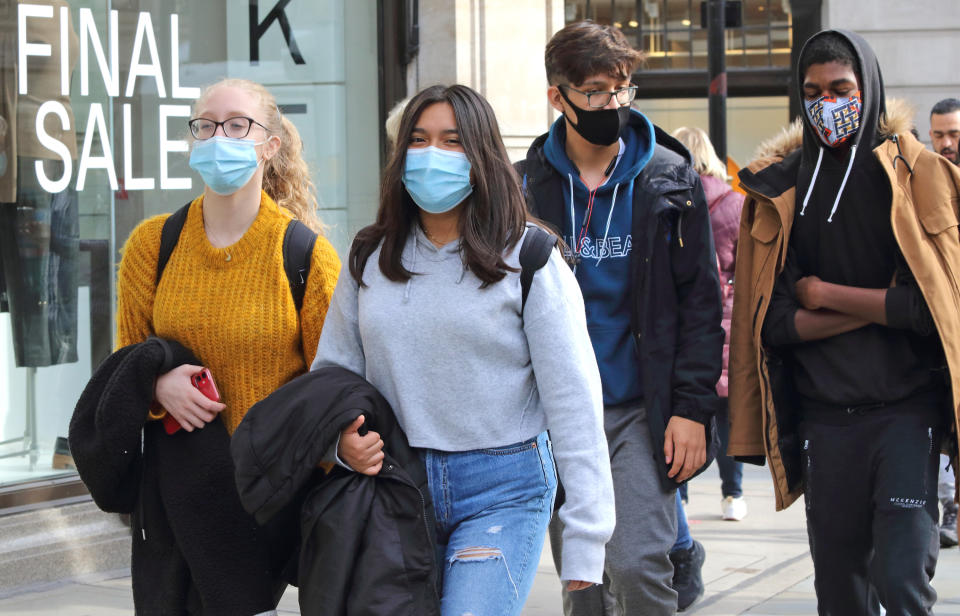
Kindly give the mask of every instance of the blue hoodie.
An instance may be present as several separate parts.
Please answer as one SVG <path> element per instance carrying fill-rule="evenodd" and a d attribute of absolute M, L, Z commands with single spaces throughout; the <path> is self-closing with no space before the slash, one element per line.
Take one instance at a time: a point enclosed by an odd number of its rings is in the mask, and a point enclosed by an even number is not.
<path fill-rule="evenodd" d="M 621 136 L 621 155 L 608 180 L 593 194 L 593 208 L 579 252 L 580 259 L 574 270 L 584 298 L 589 333 L 601 375 L 604 404 L 609 405 L 627 403 L 641 398 L 643 394 L 640 375 L 640 364 L 630 327 L 630 253 L 632 249 L 632 217 L 634 180 L 653 156 L 655 141 L 653 124 L 641 113 L 632 109 L 630 123 Z M 565 151 L 566 125 L 562 116 L 553 125 L 543 147 L 546 159 L 564 179 L 565 218 L 563 228 L 564 239 L 572 250 L 578 251 L 577 239 L 585 219 L 591 195 Z"/>

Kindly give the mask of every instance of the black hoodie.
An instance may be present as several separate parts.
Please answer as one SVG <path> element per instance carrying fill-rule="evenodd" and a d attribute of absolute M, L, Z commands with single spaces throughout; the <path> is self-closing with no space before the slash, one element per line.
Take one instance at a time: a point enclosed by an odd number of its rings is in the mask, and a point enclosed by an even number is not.
<path fill-rule="evenodd" d="M 933 368 L 938 365 L 939 347 L 930 315 L 901 255 L 890 224 L 891 184 L 872 150 L 885 139 L 878 128 L 885 113 L 885 97 L 879 65 L 869 45 L 856 33 L 839 30 L 818 33 L 803 46 L 800 65 L 813 40 L 829 32 L 845 37 L 855 52 L 862 99 L 861 126 L 849 147 L 832 148 L 824 146 L 805 112 L 803 147 L 781 163 L 796 170 L 796 207 L 785 269 L 778 280 L 763 331 L 764 342 L 777 346 L 789 344 L 793 382 L 802 397 L 814 403 L 845 407 L 874 404 L 904 399 L 937 383 Z M 888 288 L 896 276 L 898 288 L 888 292 L 886 307 L 889 326 L 872 325 L 818 341 L 800 342 L 793 322 L 799 305 L 795 298 L 795 281 L 812 274 L 830 283 L 863 288 Z M 804 75 L 798 73 L 799 92 L 803 92 Z"/>

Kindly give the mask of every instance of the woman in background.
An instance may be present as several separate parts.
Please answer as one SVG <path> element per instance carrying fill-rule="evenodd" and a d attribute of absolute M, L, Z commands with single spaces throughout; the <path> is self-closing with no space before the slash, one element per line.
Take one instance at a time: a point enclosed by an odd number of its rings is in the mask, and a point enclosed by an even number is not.
<path fill-rule="evenodd" d="M 717 391 L 724 404 L 723 409 L 717 416 L 717 423 L 721 444 L 717 462 L 722 482 L 722 516 L 724 520 L 739 521 L 747 515 L 747 505 L 742 492 L 742 464 L 726 455 L 729 438 L 728 374 L 730 330 L 733 304 L 733 285 L 740 217 L 744 196 L 731 188 L 727 182 L 726 165 L 719 159 L 709 138 L 702 129 L 694 127 L 680 127 L 672 135 L 686 146 L 694 158 L 694 168 L 699 173 L 708 205 L 720 272 L 723 300 L 723 318 L 722 323 L 725 333 L 722 374 L 717 386 Z"/>

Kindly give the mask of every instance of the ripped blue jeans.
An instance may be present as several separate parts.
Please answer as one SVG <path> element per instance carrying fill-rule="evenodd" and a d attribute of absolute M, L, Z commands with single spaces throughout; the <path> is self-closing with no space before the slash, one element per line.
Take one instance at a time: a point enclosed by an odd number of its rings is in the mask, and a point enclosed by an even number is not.
<path fill-rule="evenodd" d="M 441 610 L 443 616 L 506 616 L 519 615 L 530 591 L 539 562 L 547 528 L 552 512 L 557 483 L 556 471 L 547 434 L 543 432 L 531 440 L 503 447 L 462 452 L 445 452 L 425 449 L 423 453 L 437 521 L 437 555 L 442 577 Z"/>

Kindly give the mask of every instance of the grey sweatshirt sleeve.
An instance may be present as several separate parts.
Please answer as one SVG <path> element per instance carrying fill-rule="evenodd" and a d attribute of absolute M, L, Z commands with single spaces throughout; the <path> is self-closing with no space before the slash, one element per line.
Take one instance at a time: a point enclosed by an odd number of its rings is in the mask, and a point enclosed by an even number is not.
<path fill-rule="evenodd" d="M 365 360 L 360 338 L 358 322 L 358 285 L 350 273 L 348 265 L 346 261 L 342 267 L 326 317 L 315 357 L 310 370 L 328 366 L 336 366 L 348 369 L 359 375 L 364 376 Z M 339 436 L 335 443 L 330 447 L 322 458 L 323 462 L 334 463 L 345 468 L 353 470 L 337 456 Z"/>
<path fill-rule="evenodd" d="M 607 442 L 603 426 L 603 410 L 601 380 L 587 329 L 583 299 L 576 279 L 558 251 L 554 251 L 549 261 L 533 278 L 524 313 L 524 327 L 537 386 L 549 429 L 560 478 L 567 497 L 558 514 L 564 523 L 561 579 L 602 583 L 605 545 L 613 533 L 615 522 L 614 498 Z"/>
<path fill-rule="evenodd" d="M 311 366 L 311 370 L 329 366 L 338 366 L 349 370 L 361 376 L 365 376 L 365 358 L 360 335 L 358 317 L 358 299 L 359 287 L 350 272 L 346 259 L 341 270 L 325 320 L 316 355 Z"/>

